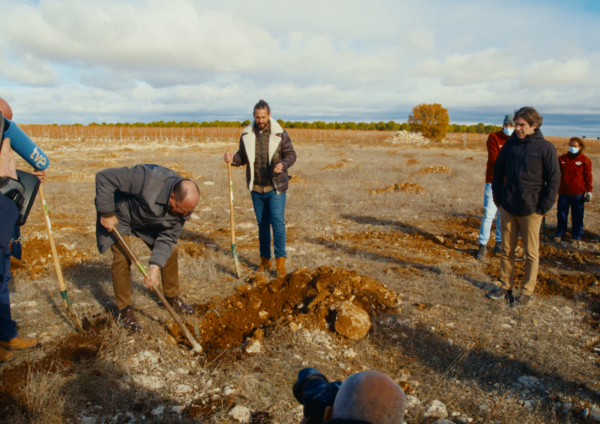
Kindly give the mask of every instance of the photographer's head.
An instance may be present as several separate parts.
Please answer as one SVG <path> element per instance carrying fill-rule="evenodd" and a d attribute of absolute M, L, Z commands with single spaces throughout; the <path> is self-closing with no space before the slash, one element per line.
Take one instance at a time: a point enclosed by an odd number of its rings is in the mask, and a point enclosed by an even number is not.
<path fill-rule="evenodd" d="M 374 424 L 401 424 L 404 418 L 406 401 L 404 393 L 400 386 L 384 373 L 377 371 L 366 371 L 351 375 L 343 383 L 336 398 L 333 408 L 332 419 L 355 420 L 364 421 Z"/>
<path fill-rule="evenodd" d="M 0 98 L 0 111 L 5 118 L 9 120 L 12 120 L 13 116 L 12 110 L 8 104 L 4 99 Z"/>

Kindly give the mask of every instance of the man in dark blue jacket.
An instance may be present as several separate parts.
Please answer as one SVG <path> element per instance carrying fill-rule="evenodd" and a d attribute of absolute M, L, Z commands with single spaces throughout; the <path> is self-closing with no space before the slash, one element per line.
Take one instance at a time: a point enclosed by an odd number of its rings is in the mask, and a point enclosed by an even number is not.
<path fill-rule="evenodd" d="M 493 198 L 501 213 L 502 249 L 501 256 L 500 277 L 501 287 L 488 293 L 488 298 L 496 301 L 507 297 L 511 299 L 515 275 L 515 254 L 519 232 L 522 234 L 525 263 L 524 282 L 520 297 L 510 306 L 525 306 L 534 292 L 537 278 L 539 259 L 539 235 L 542 218 L 554 205 L 560 183 L 560 172 L 556 148 L 544 138 L 540 130 L 543 120 L 542 116 L 532 107 L 524 107 L 515 112 L 514 120 L 516 129 L 514 133 L 504 145 L 499 154 L 495 164 L 492 185 Z"/>

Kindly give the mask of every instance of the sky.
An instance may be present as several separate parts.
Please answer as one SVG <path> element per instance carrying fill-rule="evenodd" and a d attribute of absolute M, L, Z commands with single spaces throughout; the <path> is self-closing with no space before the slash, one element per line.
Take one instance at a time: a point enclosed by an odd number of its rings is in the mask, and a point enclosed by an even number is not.
<path fill-rule="evenodd" d="M 600 24 L 600 2 L 596 0 L 447 1 L 361 0 L 255 0 L 251 2 L 238 0 L 38 0 L 0 0 L 0 96 L 11 104 L 16 122 L 31 123 L 119 122 L 249 120 L 254 105 L 260 98 L 270 103 L 273 117 L 293 121 L 406 121 L 415 104 L 440 103 L 449 110 L 452 123 L 501 124 L 504 115 L 524 106 L 534 106 L 545 118 L 542 132 L 554 135 L 600 136 Z"/>

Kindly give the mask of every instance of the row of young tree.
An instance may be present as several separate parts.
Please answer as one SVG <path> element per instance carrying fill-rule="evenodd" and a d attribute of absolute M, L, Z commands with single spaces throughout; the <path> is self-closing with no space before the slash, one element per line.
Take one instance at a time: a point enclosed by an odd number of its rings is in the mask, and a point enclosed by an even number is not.
<path fill-rule="evenodd" d="M 419 124 L 415 123 L 398 123 L 394 121 L 382 122 L 333 122 L 315 121 L 311 122 L 295 121 L 284 121 L 279 118 L 278 123 L 284 128 L 317 129 L 350 130 L 396 131 L 419 131 Z M 133 128 L 154 127 L 195 128 L 216 127 L 245 127 L 250 124 L 251 120 L 239 121 L 223 121 L 217 120 L 210 122 L 197 122 L 183 121 L 179 122 L 171 121 L 166 122 L 160 121 L 145 123 L 138 122 L 134 123 L 92 123 L 87 126 L 131 127 Z M 488 125 L 481 123 L 474 125 L 446 124 L 446 133 L 470 133 L 489 134 L 493 132 L 501 130 L 502 126 Z M 80 127 L 83 124 L 73 124 Z"/>

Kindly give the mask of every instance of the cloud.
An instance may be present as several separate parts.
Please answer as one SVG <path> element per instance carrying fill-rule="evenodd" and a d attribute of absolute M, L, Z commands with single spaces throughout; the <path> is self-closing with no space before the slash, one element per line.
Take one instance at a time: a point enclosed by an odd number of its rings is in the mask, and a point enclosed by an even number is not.
<path fill-rule="evenodd" d="M 414 30 L 409 33 L 408 40 L 409 44 L 414 48 L 422 51 L 429 52 L 434 49 L 434 34 L 428 31 L 418 30 Z"/>
<path fill-rule="evenodd" d="M 574 84 L 588 84 L 593 76 L 592 68 L 588 59 L 584 58 L 578 58 L 560 61 L 555 58 L 542 61 L 536 61 L 530 64 L 524 72 L 523 83 L 530 86 L 556 86 Z M 596 72 L 596 78 L 600 75 Z"/>

